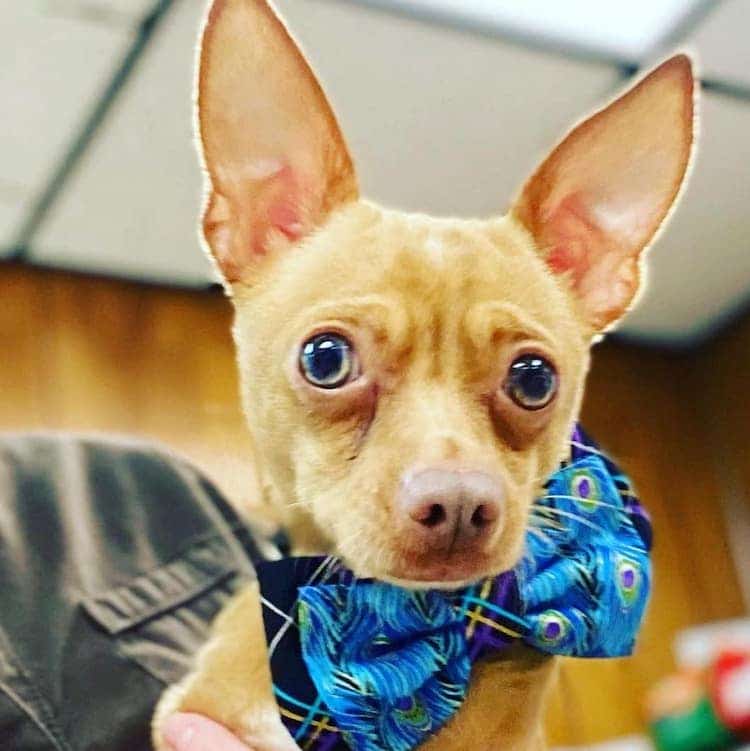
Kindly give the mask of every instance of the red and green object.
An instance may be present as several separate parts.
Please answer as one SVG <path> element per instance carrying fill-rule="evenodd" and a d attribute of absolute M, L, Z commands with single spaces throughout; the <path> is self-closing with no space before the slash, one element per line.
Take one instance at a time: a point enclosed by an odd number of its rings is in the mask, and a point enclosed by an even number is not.
<path fill-rule="evenodd" d="M 708 697 L 703 696 L 687 713 L 664 716 L 653 722 L 650 729 L 652 737 L 658 751 L 720 751 L 737 747 L 737 737 L 723 725 L 717 716 Z"/>
<path fill-rule="evenodd" d="M 651 717 L 650 733 L 658 751 L 719 751 L 738 748 L 738 738 L 720 720 L 706 691 L 705 675 L 698 671 L 686 671 L 666 678 L 650 692 L 648 708 Z"/>
<path fill-rule="evenodd" d="M 728 650 L 721 653 L 715 663 L 709 684 L 710 696 L 718 718 L 726 727 L 745 740 L 750 740 L 750 653 L 743 650 Z"/>

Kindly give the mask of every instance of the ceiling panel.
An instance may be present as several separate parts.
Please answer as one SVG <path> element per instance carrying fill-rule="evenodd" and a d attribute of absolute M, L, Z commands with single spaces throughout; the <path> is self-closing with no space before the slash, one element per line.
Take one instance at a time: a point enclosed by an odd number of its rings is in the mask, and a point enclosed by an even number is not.
<path fill-rule="evenodd" d="M 699 26 L 691 40 L 691 44 L 698 50 L 701 70 L 707 78 L 750 87 L 750 43 L 748 39 L 750 28 L 750 4 L 745 0 L 722 0 Z"/>
<path fill-rule="evenodd" d="M 408 0 L 358 0 L 366 5 L 403 12 L 452 24 L 510 36 L 539 44 L 551 44 L 568 50 L 582 52 L 609 59 L 636 62 L 652 54 L 658 46 L 706 0 L 630 0 L 626 3 L 579 0 L 555 3 L 548 0 Z"/>
<path fill-rule="evenodd" d="M 33 244 L 33 258 L 49 263 L 153 280 L 204 284 L 210 277 L 210 268 L 197 242 L 197 220 L 201 197 L 201 179 L 192 141 L 192 79 L 196 29 L 206 4 L 201 0 L 181 0 L 155 34 L 138 65 L 137 72 L 127 84 L 81 164 Z"/>
<path fill-rule="evenodd" d="M 3 103 L 2 127 L 0 133 L 1 185 L 15 193 L 16 199 L 6 205 L 2 213 L 13 212 L 0 226 L 0 248 L 10 242 L 24 212 L 45 184 L 53 168 L 62 157 L 74 133 L 86 114 L 86 108 L 94 103 L 130 36 L 126 30 L 46 14 L 44 5 L 36 2 L 4 3 L 0 28 L 0 99 Z"/>
<path fill-rule="evenodd" d="M 156 4 L 158 0 L 65 0 L 65 2 L 74 3 L 83 6 L 87 5 L 91 6 L 95 5 L 110 8 L 120 13 L 138 17 L 142 17 L 152 9 Z"/>
<path fill-rule="evenodd" d="M 157 0 L 43 0 L 45 9 L 49 14 L 91 21 L 95 23 L 118 24 L 133 24 L 139 21 L 154 8 Z"/>
<path fill-rule="evenodd" d="M 648 262 L 650 274 L 647 292 L 624 326 L 628 332 L 655 339 L 686 340 L 705 333 L 750 298 L 750 216 L 748 212 L 750 189 L 750 104 L 738 100 L 710 93 L 703 93 L 698 153 L 689 185 L 671 223 L 650 252 Z"/>
<path fill-rule="evenodd" d="M 569 123 L 611 91 L 618 74 L 607 66 L 585 64 L 476 36 L 372 11 L 356 5 L 305 0 L 282 0 L 279 5 L 313 60 L 331 94 L 356 159 L 365 194 L 391 205 L 441 214 L 484 215 L 502 211 L 524 175 Z M 209 278 L 208 265 L 197 246 L 195 229 L 200 197 L 199 175 L 192 146 L 190 92 L 195 34 L 204 0 L 184 0 L 157 35 L 107 123 L 35 242 L 35 257 L 46 262 L 87 267 L 148 278 L 195 282 Z"/>

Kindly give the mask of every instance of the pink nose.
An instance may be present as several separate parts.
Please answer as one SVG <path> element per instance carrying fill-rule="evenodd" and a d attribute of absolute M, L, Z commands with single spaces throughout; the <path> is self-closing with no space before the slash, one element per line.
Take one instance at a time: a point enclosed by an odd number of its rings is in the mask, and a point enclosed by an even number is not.
<path fill-rule="evenodd" d="M 477 471 L 461 471 L 430 468 L 407 474 L 402 483 L 399 498 L 401 510 L 408 520 L 408 526 L 411 533 L 419 536 L 429 548 L 449 551 L 468 548 L 488 538 L 500 524 L 502 520 L 504 493 L 500 479 L 488 473 Z"/>

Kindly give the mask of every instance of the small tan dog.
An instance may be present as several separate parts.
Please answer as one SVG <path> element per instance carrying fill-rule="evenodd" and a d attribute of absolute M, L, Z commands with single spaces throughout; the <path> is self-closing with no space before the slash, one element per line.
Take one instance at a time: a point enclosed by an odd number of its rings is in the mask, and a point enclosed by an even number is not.
<path fill-rule="evenodd" d="M 531 502 L 565 453 L 581 400 L 592 341 L 626 312 L 640 288 L 642 255 L 673 206 L 688 168 L 692 149 L 694 81 L 688 57 L 671 57 L 612 104 L 576 126 L 534 173 L 505 217 L 477 220 L 439 219 L 384 209 L 360 199 L 352 160 L 322 90 L 293 40 L 266 0 L 214 0 L 203 31 L 198 88 L 200 136 L 208 179 L 208 197 L 203 223 L 204 237 L 232 296 L 243 394 L 266 500 L 279 508 L 298 551 L 335 551 L 357 574 L 404 584 L 451 587 L 511 568 L 520 557 Z M 201 712 L 227 726 L 257 751 L 297 748 L 280 721 L 273 694 L 257 587 L 249 585 L 221 615 L 192 675 L 166 692 L 154 720 L 154 744 L 161 749 L 160 726 L 175 711 Z M 553 673 L 553 660 L 519 646 L 501 659 L 476 665 L 468 697 L 454 719 L 425 745 L 439 751 L 470 748 L 541 749 L 543 698 Z"/>

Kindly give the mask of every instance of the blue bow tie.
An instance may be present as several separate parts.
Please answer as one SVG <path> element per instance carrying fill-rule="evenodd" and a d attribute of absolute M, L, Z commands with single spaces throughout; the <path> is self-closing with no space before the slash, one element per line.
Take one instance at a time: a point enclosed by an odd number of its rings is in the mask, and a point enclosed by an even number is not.
<path fill-rule="evenodd" d="M 334 558 L 293 558 L 261 565 L 258 569 L 275 691 L 282 718 L 297 742 L 305 748 L 406 751 L 422 743 L 453 715 L 464 699 L 473 662 L 518 640 L 547 653 L 583 657 L 612 657 L 630 654 L 647 602 L 650 585 L 651 528 L 648 519 L 623 474 L 577 427 L 571 440 L 571 458 L 545 484 L 545 495 L 536 500 L 527 534 L 525 555 L 515 569 L 455 592 L 409 590 L 373 580 L 358 580 Z"/>

